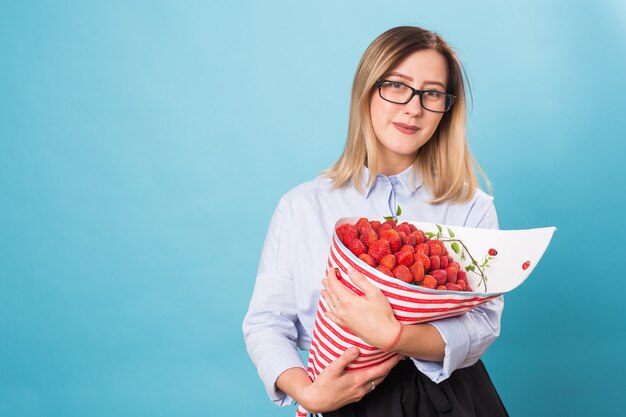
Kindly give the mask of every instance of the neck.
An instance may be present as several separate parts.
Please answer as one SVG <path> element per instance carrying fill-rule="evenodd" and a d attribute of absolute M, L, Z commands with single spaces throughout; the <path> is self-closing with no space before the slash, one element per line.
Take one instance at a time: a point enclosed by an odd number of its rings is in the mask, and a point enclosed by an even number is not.
<path fill-rule="evenodd" d="M 390 155 L 382 150 L 382 152 L 379 152 L 378 173 L 383 175 L 388 176 L 396 175 L 402 172 L 412 165 L 415 161 L 416 155 L 412 156 L 396 155 Z"/>

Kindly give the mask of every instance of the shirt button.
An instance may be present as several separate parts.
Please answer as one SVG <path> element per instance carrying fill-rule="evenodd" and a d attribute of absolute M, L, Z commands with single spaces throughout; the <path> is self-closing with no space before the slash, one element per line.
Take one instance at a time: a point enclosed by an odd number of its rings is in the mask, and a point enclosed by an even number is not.
<path fill-rule="evenodd" d="M 396 185 L 398 181 L 396 177 L 390 177 L 390 180 L 393 185 Z"/>

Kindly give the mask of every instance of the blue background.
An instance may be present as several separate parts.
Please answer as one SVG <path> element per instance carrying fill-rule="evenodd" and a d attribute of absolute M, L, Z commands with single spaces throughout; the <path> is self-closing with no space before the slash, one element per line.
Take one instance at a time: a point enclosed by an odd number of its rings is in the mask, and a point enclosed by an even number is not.
<path fill-rule="evenodd" d="M 623 387 L 626 318 L 622 306 L 626 282 L 623 275 L 625 188 L 626 6 L 619 0 L 573 4 L 567 1 L 520 0 L 505 2 L 402 1 L 290 2 L 125 2 L 0 2 L 0 416 L 122 416 L 293 415 L 295 408 L 277 409 L 268 399 L 245 350 L 240 326 L 253 288 L 258 259 L 271 214 L 282 193 L 315 176 L 339 156 L 345 140 L 351 83 L 360 55 L 376 36 L 394 25 L 419 25 L 440 32 L 458 51 L 468 71 L 475 101 L 469 119 L 469 138 L 473 152 L 492 180 L 502 229 L 557 225 L 558 230 L 544 258 L 526 283 L 507 296 L 502 333 L 484 359 L 511 415 L 609 415 L 625 407 Z"/>

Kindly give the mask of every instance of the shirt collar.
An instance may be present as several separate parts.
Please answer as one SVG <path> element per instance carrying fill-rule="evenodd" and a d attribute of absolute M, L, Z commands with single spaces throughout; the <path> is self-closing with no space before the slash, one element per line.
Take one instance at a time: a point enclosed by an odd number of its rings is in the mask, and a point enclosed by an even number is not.
<path fill-rule="evenodd" d="M 366 184 L 370 173 L 369 169 L 365 166 L 362 167 L 361 182 L 365 188 L 363 193 L 367 199 L 371 192 L 376 186 L 378 182 L 382 182 L 389 183 L 394 176 L 398 181 L 411 195 L 422 185 L 422 181 L 416 168 L 414 171 L 413 164 L 399 174 L 388 176 L 382 174 L 378 174 L 373 184 L 369 188 Z"/>

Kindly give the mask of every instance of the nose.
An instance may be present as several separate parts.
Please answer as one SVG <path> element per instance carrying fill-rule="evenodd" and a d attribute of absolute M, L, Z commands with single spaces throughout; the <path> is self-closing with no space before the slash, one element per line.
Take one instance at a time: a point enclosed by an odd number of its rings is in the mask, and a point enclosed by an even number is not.
<path fill-rule="evenodd" d="M 408 103 L 405 104 L 405 114 L 407 114 L 415 117 L 421 115 L 422 110 L 423 111 L 419 94 L 415 94 Z"/>

